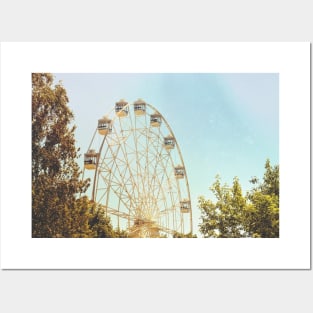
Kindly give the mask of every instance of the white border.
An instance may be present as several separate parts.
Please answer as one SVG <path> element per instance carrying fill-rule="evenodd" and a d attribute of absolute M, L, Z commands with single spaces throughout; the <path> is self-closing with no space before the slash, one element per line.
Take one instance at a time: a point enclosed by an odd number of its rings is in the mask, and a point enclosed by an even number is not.
<path fill-rule="evenodd" d="M 309 269 L 310 262 L 310 43 L 1 43 L 1 267 L 5 269 L 206 269 Z M 280 239 L 31 239 L 31 136 L 30 121 L 31 85 L 30 76 L 31 72 L 186 72 L 254 72 L 274 72 L 280 74 L 280 176 L 281 184 L 280 211 Z"/>

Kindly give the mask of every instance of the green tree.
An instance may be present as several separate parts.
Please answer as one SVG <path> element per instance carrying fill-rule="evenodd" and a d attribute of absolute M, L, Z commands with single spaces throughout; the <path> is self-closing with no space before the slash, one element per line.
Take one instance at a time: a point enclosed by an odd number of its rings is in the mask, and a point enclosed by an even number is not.
<path fill-rule="evenodd" d="M 92 202 L 91 204 L 90 211 L 89 226 L 90 230 L 92 233 L 91 237 L 98 238 L 127 238 L 128 236 L 127 232 L 119 229 L 113 229 L 110 219 L 106 214 L 105 209 L 103 206 Z"/>
<path fill-rule="evenodd" d="M 94 237 L 94 233 L 90 226 L 90 220 L 92 217 L 92 212 L 91 207 L 92 205 L 86 196 L 78 199 L 74 202 L 73 207 L 69 208 L 68 206 L 65 206 L 66 214 L 65 213 L 66 218 L 64 219 L 65 223 L 65 226 L 63 230 L 64 237 L 77 238 L 87 238 Z"/>
<path fill-rule="evenodd" d="M 216 198 L 215 202 L 209 199 L 202 197 L 199 198 L 199 207 L 201 211 L 201 217 L 202 221 L 199 226 L 200 231 L 204 237 L 230 238 L 245 237 L 279 238 L 279 165 L 271 166 L 270 161 L 266 159 L 265 170 L 262 183 L 255 177 L 251 178 L 251 182 L 254 186 L 252 190 L 243 196 L 241 187 L 238 178 L 234 178 L 233 184 L 230 189 L 227 185 L 221 186 L 220 177 L 217 176 L 216 180 L 210 189 Z"/>
<path fill-rule="evenodd" d="M 265 165 L 265 172 L 261 183 L 256 179 L 254 178 L 250 181 L 256 186 L 247 195 L 250 204 L 247 208 L 245 214 L 246 229 L 250 236 L 254 237 L 271 238 L 275 238 L 279 237 L 279 165 L 271 166 L 270 162 L 267 158 Z"/>
<path fill-rule="evenodd" d="M 91 209 L 91 217 L 89 221 L 90 228 L 93 232 L 93 237 L 100 238 L 114 238 L 115 236 L 113 228 L 110 222 L 110 221 L 109 217 L 106 217 L 105 211 L 103 207 L 99 205 L 95 204 L 94 204 Z"/>
<path fill-rule="evenodd" d="M 53 85 L 53 75 L 45 73 L 33 73 L 32 76 L 32 237 L 65 237 L 72 236 L 76 231 L 73 226 L 72 222 L 78 223 L 73 216 L 74 212 L 78 212 L 81 208 L 87 215 L 88 209 L 82 209 L 82 203 L 76 203 L 77 194 L 85 192 L 88 185 L 88 181 L 81 181 L 80 176 L 81 172 L 77 163 L 79 149 L 76 149 L 74 136 L 75 126 L 70 126 L 73 119 L 73 114 L 67 105 L 68 99 L 65 88 L 60 84 Z"/>
<path fill-rule="evenodd" d="M 197 235 L 195 234 L 190 233 L 186 234 L 181 233 L 177 232 L 174 232 L 173 237 L 174 238 L 197 238 Z"/>
<path fill-rule="evenodd" d="M 202 222 L 200 225 L 200 232 L 206 237 L 229 238 L 243 237 L 245 232 L 244 231 L 242 217 L 242 212 L 246 205 L 246 200 L 242 194 L 242 190 L 237 177 L 235 177 L 231 188 L 226 185 L 221 185 L 220 177 L 218 176 L 210 189 L 213 193 L 217 200 L 216 203 L 210 200 L 206 200 L 203 196 L 199 198 L 199 205 L 202 214 L 201 216 Z"/>

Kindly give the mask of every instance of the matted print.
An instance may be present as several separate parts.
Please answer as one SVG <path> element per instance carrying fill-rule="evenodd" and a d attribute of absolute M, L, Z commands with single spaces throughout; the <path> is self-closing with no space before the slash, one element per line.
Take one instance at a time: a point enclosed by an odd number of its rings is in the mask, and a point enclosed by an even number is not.
<path fill-rule="evenodd" d="M 310 259 L 309 193 L 304 193 L 302 211 L 301 228 L 290 205 L 297 197 L 291 193 L 300 174 L 303 181 L 308 178 L 305 173 L 293 172 L 295 162 L 290 143 L 305 151 L 305 143 L 309 105 L 309 43 L 142 43 L 38 44 L 4 43 L 2 47 L 3 79 L 2 111 L 11 112 L 8 105 L 14 101 L 26 114 L 17 116 L 14 121 L 26 129 L 23 133 L 16 129 L 3 142 L 8 148 L 15 135 L 20 141 L 10 152 L 10 159 L 23 166 L 25 173 L 18 175 L 25 187 L 16 202 L 23 201 L 11 212 L 2 203 L 2 263 L 4 268 L 38 268 L 109 269 L 118 268 L 141 269 L 197 269 L 308 268 Z M 20 64 L 20 74 L 14 82 L 9 66 L 14 61 Z M 28 64 L 16 58 L 21 52 L 16 48 L 25 46 Z M 301 93 L 297 111 L 291 104 L 295 90 Z M 17 229 L 9 228 L 13 212 L 20 217 Z M 279 57 L 287 48 L 293 59 Z M 287 247 L 293 243 L 298 251 L 291 254 Z M 22 90 L 11 97 L 14 86 Z M 293 178 L 286 181 L 287 173 L 293 173 Z M 11 249 L 24 243 L 22 250 Z M 295 126 L 289 134 L 291 119 Z M 49 55 L 48 59 L 41 55 L 44 51 Z M 300 166 L 310 165 L 304 162 Z"/>

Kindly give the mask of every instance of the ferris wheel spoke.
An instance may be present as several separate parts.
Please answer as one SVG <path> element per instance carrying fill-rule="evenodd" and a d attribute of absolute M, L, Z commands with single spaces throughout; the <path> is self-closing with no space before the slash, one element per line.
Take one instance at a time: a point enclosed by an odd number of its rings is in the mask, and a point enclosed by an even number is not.
<path fill-rule="evenodd" d="M 123 176 L 121 172 L 121 168 L 122 164 L 125 165 L 126 168 L 124 169 L 126 173 L 127 169 L 128 169 L 129 172 L 129 167 L 127 162 L 123 162 L 122 158 L 120 164 L 117 164 L 117 154 L 121 148 L 122 146 L 123 145 L 119 145 L 117 151 L 114 153 L 109 145 L 108 147 L 111 151 L 111 154 L 120 178 L 120 179 L 116 177 L 118 176 L 116 174 L 115 177 L 119 181 L 121 178 L 125 178 L 125 173 Z M 126 187 L 125 189 L 130 197 L 131 193 L 127 191 L 127 189 Z M 125 183 L 124 186 L 125 187 Z"/>
<path fill-rule="evenodd" d="M 118 186 L 120 189 L 125 191 L 127 195 L 131 205 L 128 204 L 126 207 L 128 206 L 129 207 L 129 211 L 132 212 L 132 208 L 136 205 L 133 202 L 134 198 L 130 192 L 128 191 L 126 182 L 119 176 L 112 171 L 112 167 L 109 167 L 104 163 L 102 172 L 101 173 L 101 176 L 106 185 L 110 187 L 114 193 L 118 195 L 117 191 L 112 187 L 114 187 Z M 102 173 L 105 172 L 106 171 L 110 174 L 108 175 L 103 175 Z M 121 198 L 121 193 L 120 196 Z"/>
<path fill-rule="evenodd" d="M 122 212 L 118 210 L 111 208 L 107 207 L 107 212 L 110 214 L 126 219 L 134 220 L 134 217 L 124 212 Z"/>
<path fill-rule="evenodd" d="M 115 203 L 117 208 L 115 208 L 116 212 L 118 212 L 126 214 L 129 216 L 135 215 L 134 206 L 134 204 L 132 204 L 132 199 L 127 196 L 122 196 L 122 192 L 121 188 L 118 184 L 114 185 L 114 184 L 110 186 L 110 188 L 118 200 L 119 204 L 117 204 Z M 121 209 L 124 208 L 124 211 Z M 121 205 L 122 203 L 122 207 Z"/>

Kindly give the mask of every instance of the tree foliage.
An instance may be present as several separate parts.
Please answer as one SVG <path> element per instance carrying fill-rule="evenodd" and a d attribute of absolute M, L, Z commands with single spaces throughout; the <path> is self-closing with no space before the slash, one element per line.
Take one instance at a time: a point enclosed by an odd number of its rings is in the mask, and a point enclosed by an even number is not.
<path fill-rule="evenodd" d="M 269 238 L 274 237 L 279 237 L 279 166 L 277 165 L 272 167 L 269 160 L 266 160 L 265 167 L 265 172 L 263 178 L 263 182 L 259 184 L 258 180 L 252 179 L 250 182 L 256 185 L 247 195 L 247 199 L 249 200 L 249 205 L 246 210 L 246 227 L 249 234 L 253 237 L 265 237 Z"/>
<path fill-rule="evenodd" d="M 173 237 L 174 238 L 197 238 L 197 235 L 195 234 L 190 233 L 186 234 L 181 233 L 177 232 L 174 232 Z"/>
<path fill-rule="evenodd" d="M 78 210 L 80 203 L 75 203 L 77 194 L 85 191 L 89 182 L 78 179 L 80 175 L 80 170 L 76 160 L 78 157 L 78 149 L 76 149 L 74 136 L 75 126 L 69 127 L 73 119 L 73 114 L 67 105 L 68 99 L 65 88 L 59 84 L 53 85 L 53 75 L 45 73 L 33 73 L 32 76 L 32 233 L 33 237 L 51 237 L 64 236 L 71 232 L 68 228 L 68 224 L 71 220 L 72 210 Z"/>
<path fill-rule="evenodd" d="M 32 237 L 79 237 L 126 237 L 125 232 L 113 230 L 110 220 L 105 216 L 103 208 L 93 203 L 86 197 L 77 197 L 88 189 L 89 181 L 80 179 L 81 171 L 76 161 L 79 156 L 79 150 L 75 146 L 75 140 L 74 136 L 75 126 L 71 126 L 73 119 L 73 114 L 67 105 L 69 100 L 65 89 L 61 84 L 53 84 L 53 75 L 46 73 L 32 73 L 32 80 Z"/>
<path fill-rule="evenodd" d="M 110 218 L 106 216 L 105 209 L 103 206 L 94 203 L 92 206 L 90 211 L 91 215 L 89 222 L 89 225 L 92 232 L 92 237 L 99 238 L 124 238 L 128 237 L 127 232 L 118 229 L 114 230 L 111 223 Z"/>
<path fill-rule="evenodd" d="M 260 237 L 265 238 L 279 237 L 279 166 L 272 167 L 268 159 L 265 164 L 265 173 L 261 184 L 255 176 L 251 181 L 255 187 L 244 196 L 238 178 L 234 178 L 232 187 L 221 185 L 221 179 L 217 175 L 216 180 L 210 189 L 213 193 L 216 199 L 216 201 L 199 197 L 199 207 L 201 211 L 201 217 L 202 221 L 199 227 L 200 232 L 206 237 L 228 238 L 251 237 Z"/>

